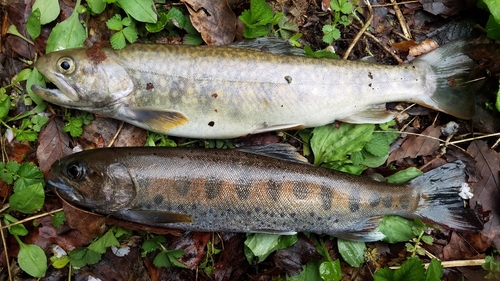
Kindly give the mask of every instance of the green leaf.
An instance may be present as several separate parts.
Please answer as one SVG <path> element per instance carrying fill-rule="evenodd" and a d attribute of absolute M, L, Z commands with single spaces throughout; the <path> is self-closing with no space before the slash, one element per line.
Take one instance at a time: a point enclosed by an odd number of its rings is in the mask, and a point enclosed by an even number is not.
<path fill-rule="evenodd" d="M 496 103 L 496 107 L 499 112 L 500 110 L 500 79 L 499 81 L 499 89 L 497 93 Z"/>
<path fill-rule="evenodd" d="M 9 96 L 5 95 L 0 95 L 0 119 L 2 119 L 7 116 L 10 109 L 11 100 L 10 100 Z"/>
<path fill-rule="evenodd" d="M 422 262 L 419 258 L 415 257 L 411 257 L 403 263 L 401 267 L 394 272 L 394 280 L 416 281 L 420 281 L 424 279 L 425 275 L 425 269 Z"/>
<path fill-rule="evenodd" d="M 56 19 L 60 12 L 59 0 L 36 0 L 32 7 L 32 11 L 34 11 L 38 9 L 40 12 L 40 25 L 44 25 Z"/>
<path fill-rule="evenodd" d="M 12 226 L 8 227 L 9 233 L 14 234 L 12 235 L 24 236 L 28 234 L 28 231 L 23 224 L 19 224 Z M 9 214 L 5 214 L 4 217 L 4 221 L 6 225 L 12 224 L 13 223 L 18 222 L 18 219 L 17 219 Z"/>
<path fill-rule="evenodd" d="M 330 44 L 335 40 L 339 39 L 341 35 L 340 32 L 340 31 L 337 27 L 330 25 L 326 25 L 322 28 L 323 34 L 324 32 L 323 40 L 325 43 Z"/>
<path fill-rule="evenodd" d="M 243 11 L 239 18 L 246 26 L 250 28 L 254 28 L 260 26 L 266 25 L 272 22 L 273 18 L 273 12 L 270 6 L 263 0 L 250 0 L 250 9 Z"/>
<path fill-rule="evenodd" d="M 243 32 L 243 36 L 246 38 L 256 38 L 264 36 L 268 34 L 269 32 L 269 30 L 267 26 L 257 26 L 252 28 L 246 27 L 245 28 Z"/>
<path fill-rule="evenodd" d="M 157 20 L 157 15 L 155 5 L 152 0 L 117 0 L 116 2 L 125 12 L 131 16 L 136 20 L 142 22 L 151 23 L 155 23 Z"/>
<path fill-rule="evenodd" d="M 187 268 L 187 266 L 179 262 L 177 259 L 182 257 L 184 250 L 180 249 L 179 250 L 167 251 L 166 250 L 162 251 L 157 255 L 156 256 L 153 261 L 153 264 L 158 267 L 167 267 L 175 266 L 180 267 Z"/>
<path fill-rule="evenodd" d="M 62 22 L 56 25 L 52 30 L 47 41 L 46 52 L 47 53 L 70 48 L 83 47 L 86 37 L 86 33 L 84 28 L 80 22 L 78 17 L 78 13 L 74 11 L 70 17 Z"/>
<path fill-rule="evenodd" d="M 168 21 L 168 18 L 166 13 L 160 12 L 159 15 L 159 17 L 156 23 L 148 23 L 146 24 L 146 28 L 148 32 L 155 33 L 160 31 L 163 30 Z"/>
<path fill-rule="evenodd" d="M 298 274 L 290 277 L 286 276 L 286 280 L 291 281 L 305 281 L 316 280 L 320 280 L 319 269 L 321 261 L 311 261 L 302 267 L 302 271 Z"/>
<path fill-rule="evenodd" d="M 349 241 L 339 238 L 337 241 L 338 248 L 341 255 L 343 259 L 353 267 L 357 267 L 365 261 L 364 257 L 366 246 L 364 242 L 356 241 Z"/>
<path fill-rule="evenodd" d="M 499 40 L 500 38 L 500 23 L 494 19 L 492 15 L 490 15 L 485 27 L 487 32 L 487 37 L 497 40 Z"/>
<path fill-rule="evenodd" d="M 40 14 L 41 16 L 40 9 L 38 8 L 33 10 L 31 14 L 29 15 L 26 23 L 26 27 L 27 31 L 31 38 L 32 39 L 34 40 L 40 35 L 41 31 Z"/>
<path fill-rule="evenodd" d="M 145 241 L 141 247 L 144 252 L 149 253 L 159 249 L 161 244 L 166 242 L 166 238 L 163 236 L 155 236 Z"/>
<path fill-rule="evenodd" d="M 440 281 L 443 275 L 443 267 L 440 261 L 436 259 L 432 259 L 426 272 L 425 281 Z"/>
<path fill-rule="evenodd" d="M 189 45 L 193 45 L 195 46 L 200 45 L 203 43 L 203 39 L 202 39 L 200 34 L 186 34 L 183 38 L 183 43 Z"/>
<path fill-rule="evenodd" d="M 432 236 L 424 235 L 421 237 L 421 241 L 428 245 L 432 245 L 434 241 Z"/>
<path fill-rule="evenodd" d="M 319 268 L 319 272 L 322 279 L 326 281 L 338 281 L 342 280 L 342 273 L 341 269 L 340 262 L 339 260 L 336 260 L 332 262 L 327 261 L 322 263 L 321 264 Z"/>
<path fill-rule="evenodd" d="M 314 153 L 315 157 L 314 165 L 317 166 L 324 162 L 329 162 L 342 161 L 348 159 L 347 155 L 362 149 L 368 141 L 372 138 L 372 134 L 375 127 L 373 124 L 360 124 L 356 125 L 347 123 L 342 123 L 338 129 L 335 125 L 328 125 L 320 127 L 316 127 L 313 131 L 313 135 L 311 139 L 311 147 Z"/>
<path fill-rule="evenodd" d="M 106 2 L 105 2 L 102 0 L 87 0 L 87 3 L 93 13 L 97 14 L 101 14 L 104 10 L 106 6 Z"/>
<path fill-rule="evenodd" d="M 170 147 L 176 147 L 177 145 L 174 141 L 168 138 L 168 136 L 148 131 L 147 133 L 147 137 L 146 141 L 145 146 L 151 146 Z"/>
<path fill-rule="evenodd" d="M 120 13 L 115 15 L 106 22 L 106 25 L 110 30 L 119 31 L 123 29 L 123 26 Z"/>
<path fill-rule="evenodd" d="M 47 264 L 47 259 L 45 254 L 43 250 L 37 245 L 25 244 L 21 242 L 20 245 L 20 249 L 18 255 L 18 262 L 21 269 L 30 275 L 34 277 L 43 277 L 48 267 Z"/>
<path fill-rule="evenodd" d="M 487 6 L 489 11 L 496 21 L 496 22 L 500 23 L 500 0 L 484 0 L 484 2 Z"/>
<path fill-rule="evenodd" d="M 420 175 L 424 173 L 418 169 L 414 167 L 409 167 L 409 168 L 399 171 L 396 173 L 390 176 L 386 177 L 387 182 L 395 184 L 403 183 L 415 178 Z"/>
<path fill-rule="evenodd" d="M 13 82 L 14 83 L 16 83 L 27 80 L 30 75 L 32 71 L 30 68 L 24 68 L 26 69 L 21 70 Z"/>
<path fill-rule="evenodd" d="M 180 9 L 173 7 L 167 14 L 167 22 L 170 21 L 172 21 L 175 26 L 181 29 L 184 29 L 186 22 L 186 18 L 182 13 Z"/>
<path fill-rule="evenodd" d="M 88 249 L 100 254 L 104 254 L 105 253 L 107 248 L 114 246 L 119 247 L 120 245 L 119 241 L 116 238 L 113 233 L 113 229 L 109 229 L 105 234 L 88 246 Z"/>
<path fill-rule="evenodd" d="M 123 49 L 126 45 L 125 37 L 122 31 L 119 31 L 111 36 L 110 41 L 111 44 L 113 49 L 120 50 L 118 49 Z"/>
<path fill-rule="evenodd" d="M 65 255 L 57 259 L 57 257 L 56 256 L 52 256 L 50 259 L 51 263 L 52 261 L 52 266 L 57 269 L 60 269 L 65 267 L 70 261 L 70 260 L 69 256 Z"/>
<path fill-rule="evenodd" d="M 63 126 L 63 131 L 65 132 L 69 132 L 72 137 L 76 137 L 80 136 L 83 132 L 82 125 L 83 127 L 83 122 L 82 118 L 76 117 L 70 117 L 67 124 Z"/>
<path fill-rule="evenodd" d="M 124 36 L 127 40 L 128 42 L 133 43 L 138 39 L 138 34 L 135 28 L 129 26 L 123 29 L 122 32 Z"/>
<path fill-rule="evenodd" d="M 244 244 L 248 248 L 254 256 L 258 257 L 259 262 L 264 261 L 268 255 L 277 250 L 286 248 L 291 246 L 298 240 L 297 235 L 282 235 L 259 233 L 248 234 Z M 250 264 L 252 259 L 249 259 Z M 247 255 L 247 259 L 249 258 Z"/>
<path fill-rule="evenodd" d="M 403 242 L 409 240 L 415 236 L 412 230 L 414 223 L 411 221 L 404 218 L 397 216 L 390 215 L 384 216 L 378 226 L 378 230 L 386 236 L 383 240 L 390 243 Z"/>
<path fill-rule="evenodd" d="M 39 210 L 43 207 L 45 196 L 42 183 L 35 183 L 37 184 L 30 185 L 17 192 L 10 196 L 9 203 L 12 209 L 24 213 L 29 214 Z"/>
<path fill-rule="evenodd" d="M 95 264 L 101 259 L 101 254 L 98 253 L 87 248 L 77 248 L 70 252 L 68 256 L 69 256 L 71 265 L 76 269 L 82 268 L 86 265 L 90 265 Z"/>
<path fill-rule="evenodd" d="M 46 105 L 44 100 L 37 95 L 31 90 L 31 86 L 34 85 L 39 85 L 43 87 L 47 87 L 45 81 L 43 77 L 35 67 L 27 79 L 26 86 L 27 91 L 29 96 L 37 105 L 37 107 L 33 110 L 35 113 L 39 113 L 45 110 Z"/>
<path fill-rule="evenodd" d="M 389 154 L 389 143 L 387 138 L 385 135 L 376 133 L 378 134 L 373 134 L 373 135 L 372 139 L 365 145 L 366 152 L 367 151 L 375 156 L 385 156 Z"/>
<path fill-rule="evenodd" d="M 66 220 L 65 213 L 62 211 L 55 213 L 52 218 L 52 223 L 55 228 L 59 228 L 62 224 L 63 225 Z"/>
<path fill-rule="evenodd" d="M 335 59 L 339 59 L 338 55 L 330 51 L 326 50 L 318 50 L 314 52 L 312 50 L 310 46 L 308 45 L 307 44 L 304 48 L 304 53 L 307 57 L 318 58 L 324 58 Z"/>
<path fill-rule="evenodd" d="M 17 171 L 18 178 L 14 184 L 14 192 L 18 192 L 28 186 L 35 184 L 44 184 L 44 177 L 43 173 L 36 165 L 31 162 L 25 162 L 19 166 L 19 168 Z"/>
<path fill-rule="evenodd" d="M 375 272 L 374 276 L 374 281 L 396 281 L 396 279 L 394 279 L 394 271 L 388 268 L 382 268 Z"/>

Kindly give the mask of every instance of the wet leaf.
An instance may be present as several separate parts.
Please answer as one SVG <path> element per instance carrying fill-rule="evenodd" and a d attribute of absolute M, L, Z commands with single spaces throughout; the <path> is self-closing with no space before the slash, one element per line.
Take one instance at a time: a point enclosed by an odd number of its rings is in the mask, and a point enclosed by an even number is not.
<path fill-rule="evenodd" d="M 69 18 L 55 26 L 49 36 L 48 41 L 47 39 L 46 53 L 54 52 L 60 50 L 79 47 L 83 47 L 86 37 L 86 33 L 84 28 L 80 22 L 77 14 L 75 10 Z"/>
<path fill-rule="evenodd" d="M 35 9 L 30 15 L 26 24 L 26 26 L 28 33 L 33 40 L 37 38 L 40 34 L 41 30 L 40 15 L 40 11 L 39 9 Z"/>
<path fill-rule="evenodd" d="M 120 244 L 114 235 L 113 230 L 113 228 L 109 230 L 103 235 L 98 239 L 95 241 L 90 245 L 89 245 L 88 249 L 100 254 L 104 254 L 106 251 L 106 249 L 112 246 L 116 246 L 116 247 L 120 246 Z"/>
<path fill-rule="evenodd" d="M 60 12 L 59 0 L 36 0 L 32 7 L 32 11 L 34 11 L 38 9 L 40 12 L 40 25 L 44 25 L 56 19 Z"/>
<path fill-rule="evenodd" d="M 341 255 L 343 259 L 353 267 L 357 267 L 364 262 L 364 255 L 366 247 L 365 242 L 353 241 L 349 241 L 339 238 L 337 241 L 338 248 Z"/>
<path fill-rule="evenodd" d="M 384 216 L 379 224 L 378 229 L 387 237 L 383 240 L 390 243 L 403 242 L 409 240 L 415 236 L 412 230 L 414 223 L 407 219 L 403 218 L 399 216 Z"/>
<path fill-rule="evenodd" d="M 39 246 L 35 245 L 20 243 L 20 250 L 17 258 L 19 265 L 25 272 L 34 277 L 43 277 L 48 267 L 47 264 L 47 259 L 43 250 Z"/>
<path fill-rule="evenodd" d="M 155 6 L 153 0 L 116 0 L 117 4 L 131 16 L 136 20 L 142 22 L 151 23 L 155 23 L 157 20 L 157 15 Z"/>
<path fill-rule="evenodd" d="M 394 174 L 390 176 L 386 177 L 386 179 L 388 183 L 397 184 L 404 183 L 417 177 L 422 174 L 424 173 L 418 169 L 414 167 L 409 167 L 409 168 L 399 171 Z"/>
<path fill-rule="evenodd" d="M 59 118 L 52 118 L 45 127 L 43 127 L 39 134 L 38 141 L 39 144 L 36 153 L 39 164 L 40 169 L 46 176 L 48 173 L 51 165 L 58 159 L 64 156 L 71 154 L 72 150 L 69 146 L 71 140 L 67 134 L 62 131 L 63 121 Z"/>
<path fill-rule="evenodd" d="M 255 233 L 253 234 L 249 234 L 245 242 L 245 246 L 250 250 L 251 256 L 247 256 L 247 260 L 251 263 L 253 256 L 258 257 L 259 262 L 264 261 L 268 255 L 277 250 L 289 247 L 294 244 L 298 240 L 297 235 L 279 235 L 273 234 Z"/>
<path fill-rule="evenodd" d="M 37 183 L 28 186 L 18 191 L 11 195 L 9 199 L 9 203 L 12 209 L 28 214 L 32 213 L 41 209 L 43 205 L 45 197 L 42 183 Z"/>
<path fill-rule="evenodd" d="M 9 232 L 14 235 L 23 236 L 27 235 L 28 233 L 28 231 L 23 224 L 18 224 L 8 228 Z M 4 221 L 6 225 L 14 223 L 18 221 L 19 220 L 9 214 L 5 214 L 4 217 Z"/>
<path fill-rule="evenodd" d="M 332 262 L 327 261 L 322 263 L 321 264 L 319 268 L 319 272 L 322 279 L 326 281 L 338 281 L 342 279 L 342 273 L 339 260 L 336 260 Z"/>
<path fill-rule="evenodd" d="M 440 281 L 443 275 L 443 267 L 439 261 L 435 259 L 432 259 L 427 269 L 426 274 L 425 281 Z"/>
<path fill-rule="evenodd" d="M 408 137 L 406 141 L 401 145 L 401 147 L 391 153 L 387 161 L 389 163 L 393 161 L 408 157 L 413 158 L 420 156 L 432 155 L 439 147 L 439 140 L 435 140 L 441 135 L 441 126 L 428 126 L 421 134 L 421 136 L 412 136 Z"/>

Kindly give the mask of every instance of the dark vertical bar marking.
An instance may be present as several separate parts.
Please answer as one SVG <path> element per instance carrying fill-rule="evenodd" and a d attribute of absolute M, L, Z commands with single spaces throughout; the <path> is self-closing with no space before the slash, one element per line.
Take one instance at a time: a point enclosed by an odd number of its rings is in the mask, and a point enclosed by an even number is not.
<path fill-rule="evenodd" d="M 308 184 L 303 182 L 293 182 L 293 193 L 297 199 L 305 199 L 308 195 L 309 191 Z"/>
<path fill-rule="evenodd" d="M 205 182 L 205 192 L 208 199 L 213 199 L 217 197 L 219 195 L 223 181 L 213 176 L 211 176 L 207 178 Z"/>
<path fill-rule="evenodd" d="M 401 207 L 403 210 L 407 210 L 411 202 L 411 200 L 410 196 L 401 196 L 400 199 L 401 205 Z"/>
<path fill-rule="evenodd" d="M 179 195 L 183 196 L 187 195 L 192 187 L 192 181 L 190 178 L 186 177 L 179 179 L 175 179 L 174 184 L 174 188 L 177 192 Z"/>
<path fill-rule="evenodd" d="M 387 195 L 387 196 L 382 199 L 382 200 L 384 207 L 388 208 L 392 207 L 392 205 L 393 197 L 391 195 Z"/>
<path fill-rule="evenodd" d="M 247 179 L 241 179 L 241 181 L 238 181 L 236 184 L 236 191 L 237 195 L 240 200 L 246 200 L 249 196 L 251 191 L 252 181 Z"/>
<path fill-rule="evenodd" d="M 369 200 L 369 203 L 371 207 L 375 207 L 379 205 L 381 200 L 380 197 L 380 196 L 373 192 L 371 192 Z"/>
<path fill-rule="evenodd" d="M 280 184 L 274 180 L 273 179 L 269 179 L 267 183 L 267 191 L 270 198 L 274 201 L 278 201 L 280 194 Z"/>
<path fill-rule="evenodd" d="M 351 212 L 355 212 L 359 210 L 360 206 L 359 204 L 360 200 L 360 195 L 359 190 L 355 189 L 352 189 L 352 191 L 349 197 L 349 208 Z"/>
<path fill-rule="evenodd" d="M 322 206 L 324 210 L 330 210 L 332 206 L 333 195 L 333 191 L 330 187 L 321 185 L 321 195 Z"/>

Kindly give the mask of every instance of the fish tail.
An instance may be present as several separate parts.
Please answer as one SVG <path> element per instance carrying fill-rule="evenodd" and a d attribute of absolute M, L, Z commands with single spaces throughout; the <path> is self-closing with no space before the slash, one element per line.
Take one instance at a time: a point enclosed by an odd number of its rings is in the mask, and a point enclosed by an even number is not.
<path fill-rule="evenodd" d="M 430 220 L 457 230 L 479 230 L 483 228 L 483 224 L 475 210 L 465 205 L 460 193 L 468 191 L 468 186 L 465 180 L 465 165 L 460 161 L 456 161 L 441 166 L 414 179 L 410 183 L 413 187 L 420 191 L 420 198 L 416 214 L 419 218 Z"/>
<path fill-rule="evenodd" d="M 475 113 L 475 106 L 472 92 L 468 84 L 468 77 L 471 70 L 475 65 L 472 59 L 465 54 L 465 46 L 471 41 L 467 39 L 460 39 L 444 45 L 431 52 L 420 57 L 415 60 L 414 64 L 421 66 L 425 69 L 430 66 L 430 74 L 428 74 L 426 83 L 429 85 L 429 95 L 419 97 L 421 105 L 435 109 L 462 119 L 471 119 Z"/>

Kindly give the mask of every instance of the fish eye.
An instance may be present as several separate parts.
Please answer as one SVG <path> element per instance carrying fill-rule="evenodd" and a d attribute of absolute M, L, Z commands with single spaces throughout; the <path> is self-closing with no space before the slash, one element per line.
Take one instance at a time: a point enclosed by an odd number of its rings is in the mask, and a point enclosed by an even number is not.
<path fill-rule="evenodd" d="M 86 166 L 83 162 L 77 161 L 73 162 L 71 162 L 65 166 L 65 172 L 66 176 L 72 180 L 78 181 L 83 180 L 86 176 L 87 172 L 86 171 Z"/>
<path fill-rule="evenodd" d="M 70 74 L 74 72 L 75 68 L 75 63 L 73 59 L 69 57 L 61 57 L 57 62 L 57 66 L 58 66 L 60 71 L 65 74 Z"/>

